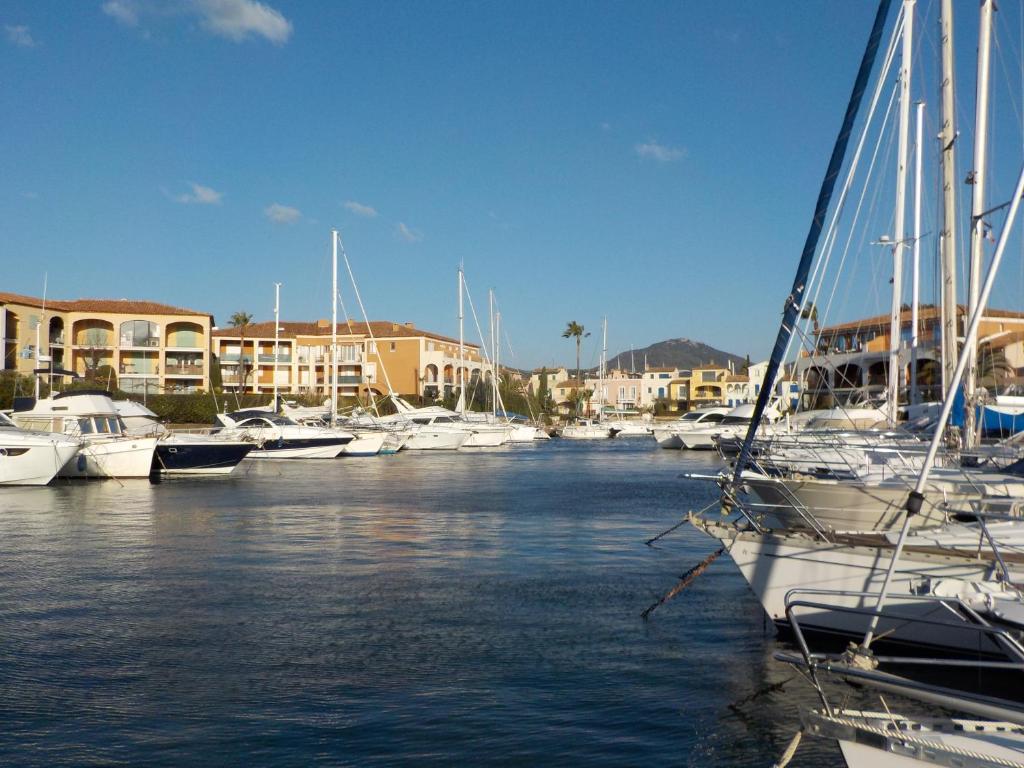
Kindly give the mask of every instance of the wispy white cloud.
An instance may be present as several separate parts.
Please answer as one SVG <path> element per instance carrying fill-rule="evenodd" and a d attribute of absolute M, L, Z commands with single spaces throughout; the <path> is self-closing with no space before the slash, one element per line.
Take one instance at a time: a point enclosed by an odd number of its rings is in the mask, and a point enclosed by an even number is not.
<path fill-rule="evenodd" d="M 612 129 L 612 124 L 607 121 L 602 121 L 600 125 L 601 130 L 607 132 Z"/>
<path fill-rule="evenodd" d="M 403 240 L 408 243 L 415 243 L 420 241 L 423 239 L 423 235 L 419 232 L 410 228 L 404 222 L 400 222 L 397 224 L 396 231 L 397 235 Z"/>
<path fill-rule="evenodd" d="M 373 218 L 378 216 L 378 211 L 373 207 L 354 201 L 346 201 L 342 205 L 351 212 L 358 216 L 366 218 Z"/>
<path fill-rule="evenodd" d="M 302 218 L 301 212 L 296 208 L 280 204 L 275 202 L 264 209 L 264 214 L 270 221 L 280 224 L 293 224 Z"/>
<path fill-rule="evenodd" d="M 123 25 L 133 27 L 138 25 L 139 21 L 139 10 L 137 4 L 132 0 L 108 0 L 100 7 L 103 13 L 115 19 Z"/>
<path fill-rule="evenodd" d="M 5 25 L 4 27 L 7 38 L 9 42 L 16 46 L 29 48 L 37 46 L 37 43 L 32 36 L 28 25 Z"/>
<path fill-rule="evenodd" d="M 277 10 L 266 3 L 255 0 L 105 0 L 101 6 L 102 12 L 126 26 L 135 27 L 147 20 L 180 16 L 198 18 L 200 28 L 211 34 L 238 42 L 254 37 L 261 37 L 277 45 L 282 45 L 290 39 L 293 29 L 291 22 Z"/>
<path fill-rule="evenodd" d="M 173 200 L 179 203 L 186 204 L 218 205 L 222 202 L 223 193 L 217 191 L 209 187 L 193 182 L 189 182 L 192 192 L 175 195 L 169 195 Z"/>
<path fill-rule="evenodd" d="M 636 153 L 642 158 L 649 158 L 663 163 L 676 161 L 685 157 L 687 153 L 685 149 L 668 146 L 651 139 L 646 142 L 638 144 L 634 147 Z"/>
<path fill-rule="evenodd" d="M 39 198 L 38 192 L 32 191 L 24 191 L 20 193 L 23 198 L 31 200 L 35 200 Z"/>
<path fill-rule="evenodd" d="M 292 24 L 277 10 L 256 0 L 193 0 L 195 7 L 201 18 L 201 26 L 208 31 L 236 42 L 244 40 L 251 36 L 260 36 L 277 45 L 281 45 L 287 42 L 293 31 Z"/>

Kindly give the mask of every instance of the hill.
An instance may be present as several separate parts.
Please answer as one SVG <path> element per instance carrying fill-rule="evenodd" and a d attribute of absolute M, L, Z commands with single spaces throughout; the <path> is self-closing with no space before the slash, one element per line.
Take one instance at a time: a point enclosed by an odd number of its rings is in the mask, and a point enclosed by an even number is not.
<path fill-rule="evenodd" d="M 734 362 L 738 370 L 746 363 L 746 358 L 720 350 L 703 343 L 684 338 L 678 338 L 661 341 L 644 348 L 622 352 L 609 359 L 608 368 L 630 370 L 635 365 L 635 370 L 639 371 L 643 370 L 644 362 L 650 367 L 674 367 L 682 369 L 691 369 L 701 365 L 712 364 L 727 365 L 730 361 Z"/>

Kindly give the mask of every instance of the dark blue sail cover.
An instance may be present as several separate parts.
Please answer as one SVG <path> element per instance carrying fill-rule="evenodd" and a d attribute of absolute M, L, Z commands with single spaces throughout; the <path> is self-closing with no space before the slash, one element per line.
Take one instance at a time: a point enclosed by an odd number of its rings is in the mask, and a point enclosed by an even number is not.
<path fill-rule="evenodd" d="M 735 466 L 734 482 L 738 482 L 741 473 L 749 461 L 751 446 L 765 409 L 772 394 L 773 386 L 801 310 L 808 277 L 837 179 L 843 164 L 847 147 L 858 111 L 873 68 L 891 0 L 880 0 L 869 39 L 863 55 L 841 128 L 837 137 L 829 164 L 819 192 L 814 214 L 797 269 L 791 292 L 786 298 L 783 310 L 783 318 L 758 397 L 748 430 Z"/>

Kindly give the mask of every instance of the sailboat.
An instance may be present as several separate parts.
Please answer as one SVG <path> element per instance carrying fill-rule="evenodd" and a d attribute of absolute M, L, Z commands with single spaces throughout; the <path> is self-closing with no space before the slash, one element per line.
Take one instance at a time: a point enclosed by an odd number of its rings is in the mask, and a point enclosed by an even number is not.
<path fill-rule="evenodd" d="M 604 389 L 604 371 L 607 348 L 607 321 L 605 318 L 602 325 L 603 331 L 602 351 L 599 366 L 598 400 L 599 404 L 598 417 L 594 419 L 579 419 L 561 428 L 559 434 L 561 438 L 577 440 L 600 440 L 613 438 L 616 434 L 614 429 L 603 420 L 603 415 L 605 402 Z"/>

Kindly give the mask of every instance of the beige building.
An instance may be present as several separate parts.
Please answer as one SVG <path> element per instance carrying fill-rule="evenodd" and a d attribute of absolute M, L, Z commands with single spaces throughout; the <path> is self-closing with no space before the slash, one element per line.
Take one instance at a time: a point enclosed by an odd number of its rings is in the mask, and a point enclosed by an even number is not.
<path fill-rule="evenodd" d="M 433 398 L 454 391 L 462 380 L 469 386 L 475 380 L 488 380 L 477 345 L 465 344 L 465 364 L 461 361 L 458 341 L 442 335 L 416 328 L 412 323 L 341 321 L 337 328 L 338 392 L 341 397 L 381 396 L 392 390 L 399 394 Z M 262 322 L 242 328 L 215 329 L 213 349 L 220 365 L 222 385 L 227 390 L 268 393 L 274 389 L 275 380 L 280 393 L 329 395 L 331 387 L 331 321 L 322 320 L 315 322 L 279 322 L 277 361 L 275 365 L 273 322 Z"/>
<path fill-rule="evenodd" d="M 0 336 L 3 340 L 3 369 L 30 375 L 37 368 L 69 371 L 78 375 L 112 373 L 119 389 L 132 393 L 192 392 L 210 389 L 210 342 L 213 317 L 209 314 L 148 301 L 94 299 L 52 300 L 0 292 Z"/>

